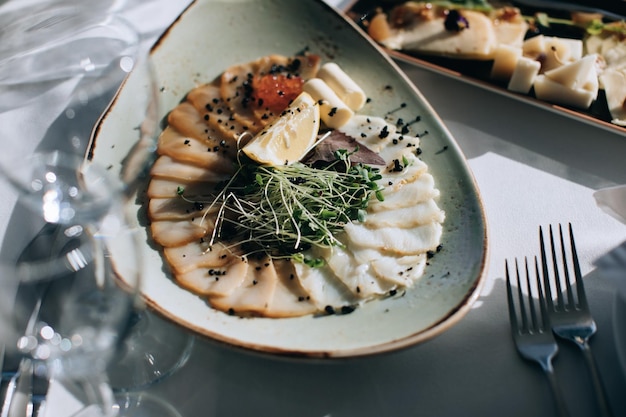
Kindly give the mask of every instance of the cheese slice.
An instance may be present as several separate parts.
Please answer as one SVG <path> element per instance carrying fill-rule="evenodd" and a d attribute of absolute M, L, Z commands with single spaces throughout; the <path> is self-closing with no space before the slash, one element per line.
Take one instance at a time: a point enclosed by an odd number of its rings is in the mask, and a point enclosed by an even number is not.
<path fill-rule="evenodd" d="M 491 59 L 498 43 L 492 21 L 484 14 L 468 10 L 461 13 L 468 23 L 469 28 L 458 31 L 449 31 L 445 29 L 445 19 L 441 17 L 420 21 L 409 29 L 402 29 L 394 32 L 390 38 L 382 41 L 384 45 L 393 49 L 401 49 L 431 54 L 460 57 L 469 59 L 486 60 Z"/>

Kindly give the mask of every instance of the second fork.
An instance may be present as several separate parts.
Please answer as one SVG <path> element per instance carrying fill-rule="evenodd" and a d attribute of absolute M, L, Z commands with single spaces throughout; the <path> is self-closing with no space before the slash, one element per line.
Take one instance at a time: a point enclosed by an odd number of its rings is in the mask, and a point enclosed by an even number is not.
<path fill-rule="evenodd" d="M 551 225 L 549 229 L 549 240 L 551 257 L 552 271 L 550 271 L 543 230 L 540 226 L 540 247 L 546 303 L 550 322 L 553 332 L 562 339 L 572 341 L 580 348 L 587 363 L 601 416 L 609 417 L 613 415 L 610 408 L 598 369 L 589 344 L 589 339 L 596 333 L 596 324 L 592 317 L 586 296 L 571 224 L 569 224 L 569 255 L 561 224 L 558 228 L 558 244 L 555 244 L 555 235 Z M 574 285 L 572 285 L 570 278 L 570 270 L 574 276 Z M 568 257 L 571 253 L 571 265 Z M 563 271 L 562 278 L 559 271 Z"/>

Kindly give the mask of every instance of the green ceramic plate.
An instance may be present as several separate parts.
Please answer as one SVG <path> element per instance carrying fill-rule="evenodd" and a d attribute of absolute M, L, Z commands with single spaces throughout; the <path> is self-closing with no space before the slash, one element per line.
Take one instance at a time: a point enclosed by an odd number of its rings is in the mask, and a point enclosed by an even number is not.
<path fill-rule="evenodd" d="M 261 0 L 218 1 L 214 0 L 196 0 L 170 27 L 151 50 L 160 83 L 163 114 L 178 104 L 189 90 L 200 83 L 211 81 L 230 65 L 247 62 L 272 53 L 291 55 L 306 48 L 322 57 L 323 61 L 335 61 L 361 85 L 371 99 L 361 113 L 383 116 L 394 110 L 393 116 L 409 120 L 420 119 L 411 125 L 413 132 L 422 134 L 422 158 L 429 166 L 442 195 L 438 203 L 446 212 L 443 239 L 443 250 L 432 259 L 424 277 L 403 296 L 368 303 L 351 314 L 281 319 L 253 318 L 237 318 L 212 309 L 203 299 L 179 287 L 167 272 L 158 249 L 147 243 L 144 248 L 147 277 L 144 292 L 147 303 L 159 313 L 193 332 L 232 346 L 259 352 L 298 357 L 329 358 L 361 356 L 396 350 L 424 341 L 444 331 L 461 319 L 477 296 L 485 271 L 487 260 L 487 234 L 483 208 L 474 180 L 463 155 L 452 137 L 425 99 L 399 70 L 395 64 L 348 19 L 322 1 Z M 132 121 L 124 122 L 124 95 L 131 94 L 141 80 L 130 76 L 100 127 L 93 159 L 107 166 L 121 163 L 125 154 L 122 139 L 137 126 Z M 141 208 L 139 204 L 130 208 L 136 212 Z"/>

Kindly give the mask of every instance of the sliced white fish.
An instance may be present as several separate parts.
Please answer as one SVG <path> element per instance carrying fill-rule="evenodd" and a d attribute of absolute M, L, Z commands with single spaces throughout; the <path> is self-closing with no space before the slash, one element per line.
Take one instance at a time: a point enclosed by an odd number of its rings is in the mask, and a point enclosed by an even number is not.
<path fill-rule="evenodd" d="M 221 173 L 202 167 L 179 161 L 172 158 L 170 156 L 162 155 L 157 158 L 152 167 L 150 173 L 153 178 L 186 181 L 208 182 L 217 183 L 225 181 L 231 178 L 232 173 Z"/>
<path fill-rule="evenodd" d="M 274 266 L 271 260 L 267 258 L 263 259 L 257 259 L 249 258 L 247 272 L 242 282 L 228 294 L 221 296 L 214 296 L 209 299 L 210 304 L 215 308 L 232 314 L 260 316 L 265 314 L 269 307 L 274 294 L 278 279 Z"/>
<path fill-rule="evenodd" d="M 371 260 L 371 268 L 379 279 L 388 281 L 396 284 L 400 287 L 411 287 L 417 279 L 423 276 L 426 264 L 427 256 L 425 253 L 414 255 L 398 256 L 379 254 L 378 258 Z"/>
<path fill-rule="evenodd" d="M 440 193 L 435 187 L 434 179 L 430 173 L 424 173 L 414 181 L 408 182 L 400 180 L 384 182 L 381 185 L 385 187 L 382 191 L 384 200 L 380 201 L 373 197 L 368 204 L 368 212 L 378 212 L 412 206 L 421 203 L 430 199 L 437 199 Z"/>
<path fill-rule="evenodd" d="M 294 265 L 292 261 L 288 259 L 274 260 L 278 281 L 269 307 L 265 314 L 270 317 L 296 317 L 314 313 L 318 310 L 314 303 L 312 302 L 308 293 L 302 286 L 296 277 L 296 273 Z"/>
<path fill-rule="evenodd" d="M 353 245 L 359 247 L 376 249 L 384 253 L 406 255 L 412 255 L 434 250 L 440 242 L 442 233 L 442 226 L 438 223 L 433 222 L 428 224 L 415 227 L 408 229 L 397 227 L 391 227 L 375 229 L 371 229 L 362 224 L 352 223 L 348 223 L 344 228 L 349 241 Z"/>
<path fill-rule="evenodd" d="M 330 255 L 326 258 L 328 265 L 337 278 L 341 280 L 346 287 L 350 289 L 355 297 L 359 298 L 366 299 L 381 295 L 388 294 L 390 290 L 394 289 L 396 285 L 387 281 L 380 281 L 371 267 L 371 261 L 381 255 L 378 251 L 368 251 L 367 255 L 357 258 L 353 252 L 349 248 L 333 247 Z"/>
<path fill-rule="evenodd" d="M 234 252 L 222 243 L 216 243 L 210 246 L 207 240 L 198 240 L 184 245 L 164 248 L 164 255 L 174 273 L 185 273 L 195 269 L 206 269 L 208 272 L 211 268 L 217 273 L 213 275 L 221 275 L 220 269 L 232 264 L 238 263 L 242 261 L 242 255 Z"/>
<path fill-rule="evenodd" d="M 181 199 L 181 191 L 185 198 L 192 200 L 209 201 L 214 201 L 211 197 L 215 195 L 216 191 L 215 189 L 216 183 L 210 182 L 189 181 L 153 178 L 148 187 L 147 194 L 149 198 L 166 198 Z"/>
<path fill-rule="evenodd" d="M 179 109 L 181 106 L 186 105 L 193 108 L 198 118 L 202 120 L 211 135 L 217 141 L 225 140 L 229 143 L 233 143 L 243 133 L 249 131 L 249 126 L 240 124 L 240 121 L 236 120 L 232 112 L 221 96 L 219 82 L 215 82 L 196 87 L 187 94 L 186 101 L 178 105 L 175 109 Z M 179 126 L 178 120 L 173 120 L 174 112 L 172 111 L 168 118 L 169 123 L 175 126 Z M 188 114 L 191 115 L 191 111 L 187 108 Z"/>
<path fill-rule="evenodd" d="M 203 220 L 200 218 L 193 220 L 187 220 L 177 221 L 165 220 L 153 221 L 150 226 L 153 238 L 155 242 L 164 247 L 180 246 L 194 241 L 198 241 L 211 233 L 214 228 L 213 222 L 208 219 Z"/>
<path fill-rule="evenodd" d="M 158 141 L 158 151 L 159 155 L 166 155 L 179 161 L 205 168 L 217 173 L 232 173 L 234 170 L 233 159 L 217 145 L 213 145 L 203 140 L 184 135 L 172 126 L 168 126 L 161 134 Z"/>
<path fill-rule="evenodd" d="M 212 141 L 217 144 L 220 140 L 224 139 L 221 133 L 209 127 L 206 122 L 196 108 L 189 102 L 183 102 L 171 110 L 167 117 L 168 125 L 172 127 L 182 135 L 200 140 Z"/>
<path fill-rule="evenodd" d="M 148 205 L 148 215 L 151 220 L 190 220 L 196 218 L 201 218 L 207 216 L 214 219 L 218 209 L 217 207 L 204 209 L 203 205 L 178 197 L 180 198 L 152 198 Z"/>
<path fill-rule="evenodd" d="M 411 228 L 422 224 L 426 224 L 432 222 L 436 222 L 440 223 L 444 221 L 445 215 L 444 211 L 440 209 L 435 201 L 431 197 L 425 201 L 411 206 L 403 207 L 381 211 L 373 211 L 366 214 L 364 225 L 370 228 L 396 227 L 407 228 Z"/>
<path fill-rule="evenodd" d="M 397 133 L 391 137 L 390 143 L 384 148 L 379 151 L 379 155 L 386 161 L 389 163 L 396 159 L 402 160 L 403 155 L 410 160 L 417 159 L 416 150 L 419 146 L 419 139 L 411 136 L 404 136 Z"/>
<path fill-rule="evenodd" d="M 320 267 L 312 268 L 300 263 L 295 262 L 294 265 L 296 271 L 296 275 L 304 289 L 308 292 L 310 299 L 321 312 L 328 306 L 335 308 L 343 306 L 354 305 L 359 301 L 348 287 L 339 280 L 327 265 Z"/>
<path fill-rule="evenodd" d="M 375 152 L 379 152 L 386 147 L 396 132 L 396 127 L 390 124 L 381 117 L 356 114 L 346 123 L 338 129 L 340 131 L 354 138 Z"/>
<path fill-rule="evenodd" d="M 212 297 L 221 297 L 229 295 L 243 283 L 248 272 L 249 266 L 247 260 L 241 260 L 238 262 L 233 263 L 222 269 L 217 274 L 214 270 L 211 274 L 210 269 L 201 268 L 193 269 L 188 272 L 175 274 L 175 279 L 177 283 L 195 293 L 208 296 L 209 303 Z"/>

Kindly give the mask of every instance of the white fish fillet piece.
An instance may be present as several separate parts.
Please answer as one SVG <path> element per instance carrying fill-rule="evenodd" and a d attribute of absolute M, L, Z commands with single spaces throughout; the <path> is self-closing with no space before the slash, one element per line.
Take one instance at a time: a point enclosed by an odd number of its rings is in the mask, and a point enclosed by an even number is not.
<path fill-rule="evenodd" d="M 173 127 L 169 125 L 161 134 L 158 141 L 158 151 L 159 155 L 166 155 L 179 161 L 205 168 L 217 173 L 233 173 L 233 162 L 232 158 L 219 151 L 215 151 L 213 147 L 205 141 L 192 137 L 184 135 Z"/>
<path fill-rule="evenodd" d="M 210 274 L 208 270 L 203 268 L 197 269 L 193 269 L 188 272 L 175 275 L 176 282 L 195 293 L 212 297 L 221 297 L 229 295 L 241 285 L 246 277 L 249 266 L 247 261 L 239 260 L 241 261 L 230 264 L 223 275 Z"/>
<path fill-rule="evenodd" d="M 294 263 L 296 274 L 302 286 L 308 293 L 312 302 L 322 311 L 328 306 L 337 307 L 356 304 L 358 300 L 349 288 L 338 279 L 327 265 L 316 268 L 312 268 L 300 263 Z"/>
<path fill-rule="evenodd" d="M 382 179 L 378 180 L 378 184 L 386 188 L 396 186 L 415 181 L 421 176 L 428 171 L 428 166 L 409 149 L 396 149 L 387 156 L 384 160 L 388 161 L 386 167 L 380 172 Z"/>
<path fill-rule="evenodd" d="M 233 313 L 240 314 L 263 315 L 268 309 L 274 294 L 278 279 L 273 263 L 268 258 L 260 259 L 249 258 L 247 272 L 242 282 L 228 294 L 223 296 L 214 296 L 209 299 L 210 304 L 222 311 L 229 311 Z"/>
<path fill-rule="evenodd" d="M 358 259 L 350 249 L 345 249 L 337 246 L 332 248 L 332 252 L 326 258 L 328 265 L 333 272 L 354 295 L 356 297 L 365 299 L 380 295 L 388 294 L 390 290 L 394 289 L 396 285 L 387 281 L 382 281 L 378 279 L 371 267 L 371 263 L 372 259 Z M 380 256 L 379 251 L 369 251 L 370 256 L 375 258 Z"/>
<path fill-rule="evenodd" d="M 242 262 L 241 254 L 234 253 L 221 243 L 216 243 L 211 246 L 208 242 L 196 241 L 184 245 L 173 247 L 164 248 L 164 255 L 174 273 L 185 273 L 195 269 L 219 269 L 235 263 Z"/>
<path fill-rule="evenodd" d="M 356 114 L 344 125 L 338 129 L 340 131 L 352 137 L 366 146 L 374 152 L 379 152 L 387 146 L 392 137 L 396 132 L 396 127 L 390 124 L 381 117 Z"/>
<path fill-rule="evenodd" d="M 371 199 L 368 206 L 368 212 L 376 212 L 388 210 L 392 210 L 415 205 L 428 200 L 438 198 L 439 194 L 439 190 L 435 188 L 434 178 L 428 173 L 424 173 L 413 181 L 408 183 L 400 181 L 392 182 L 392 185 L 384 183 L 385 188 L 381 191 L 384 197 L 384 201 L 379 201 L 374 198 Z"/>
<path fill-rule="evenodd" d="M 153 178 L 150 182 L 147 192 L 148 198 L 166 198 L 181 199 L 179 193 L 179 189 L 183 189 L 183 194 L 186 198 L 195 200 L 198 199 L 202 201 L 215 194 L 215 183 L 209 182 L 185 181 Z M 213 201 L 212 197 L 209 201 Z"/>
<path fill-rule="evenodd" d="M 201 222 L 199 218 L 194 221 L 185 220 L 179 221 L 163 220 L 153 221 L 150 226 L 154 241 L 164 247 L 180 246 L 194 241 L 198 241 L 213 232 L 214 224 L 208 220 Z"/>
<path fill-rule="evenodd" d="M 426 264 L 427 256 L 424 252 L 416 255 L 397 256 L 381 254 L 379 252 L 379 256 L 371 261 L 371 266 L 373 271 L 380 280 L 386 280 L 394 283 L 402 287 L 409 287 L 413 285 L 415 281 L 423 275 Z"/>
<path fill-rule="evenodd" d="M 352 223 L 347 223 L 344 229 L 350 243 L 358 247 L 368 248 L 380 250 L 383 253 L 405 255 L 413 255 L 436 249 L 441 239 L 442 231 L 442 225 L 438 223 L 433 222 L 428 224 L 422 225 L 408 229 L 396 227 L 391 227 L 376 229 L 371 229 L 362 224 Z"/>
<path fill-rule="evenodd" d="M 212 170 L 182 162 L 165 155 L 157 158 L 153 165 L 150 173 L 153 178 L 176 180 L 190 182 L 194 181 L 199 182 L 206 182 L 217 183 L 229 180 L 233 174 L 227 173 L 217 173 Z"/>
<path fill-rule="evenodd" d="M 204 125 L 203 129 L 208 129 L 207 136 L 213 139 L 217 142 L 224 140 L 228 143 L 235 143 L 238 137 L 248 129 L 235 120 L 233 115 L 229 107 L 220 95 L 220 89 L 218 81 L 196 87 L 189 92 L 186 97 L 186 101 L 178 105 L 174 110 L 184 110 L 186 114 L 170 112 L 168 116 L 168 120 L 170 124 L 178 127 L 187 122 L 178 116 L 183 116 L 187 117 L 189 121 L 200 120 Z M 193 135 L 187 131 L 183 131 L 184 134 Z"/>
<path fill-rule="evenodd" d="M 370 228 L 397 227 L 408 229 L 422 224 L 426 224 L 432 222 L 443 222 L 445 218 L 445 213 L 441 210 L 433 199 L 430 198 L 423 202 L 419 202 L 411 206 L 389 209 L 382 211 L 373 211 L 366 214 L 364 225 Z"/>
<path fill-rule="evenodd" d="M 148 215 L 151 220 L 188 220 L 210 216 L 211 219 L 214 219 L 217 212 L 218 208 L 205 209 L 183 198 L 152 198 L 148 205 Z"/>
<path fill-rule="evenodd" d="M 287 260 L 279 259 L 274 261 L 278 279 L 273 298 L 270 303 L 270 307 L 266 311 L 266 315 L 273 317 L 296 317 L 311 314 L 317 311 L 317 307 L 311 300 L 309 295 L 296 277 L 296 273 L 294 265 L 291 260 Z"/>

